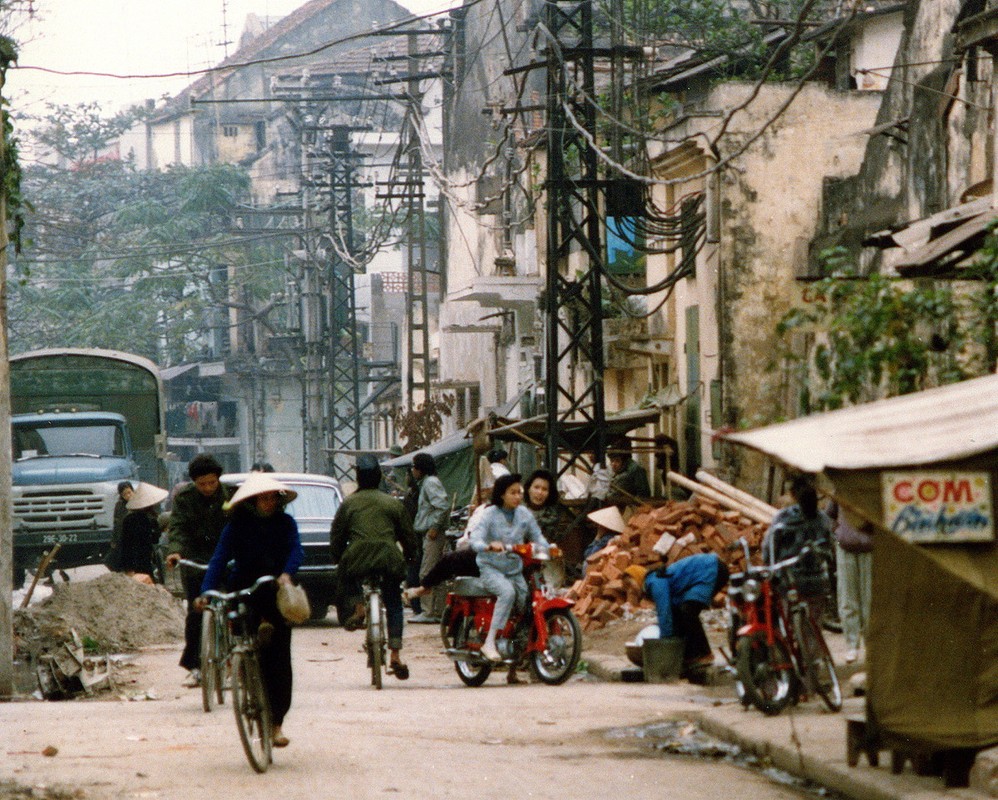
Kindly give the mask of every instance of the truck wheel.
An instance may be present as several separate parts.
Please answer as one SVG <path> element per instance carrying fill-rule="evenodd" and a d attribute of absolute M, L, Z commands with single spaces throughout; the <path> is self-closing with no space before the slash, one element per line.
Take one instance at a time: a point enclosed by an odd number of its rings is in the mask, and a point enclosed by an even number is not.
<path fill-rule="evenodd" d="M 26 576 L 26 570 L 24 566 L 16 563 L 12 564 L 12 586 L 14 590 L 22 588 L 24 584 Z"/>

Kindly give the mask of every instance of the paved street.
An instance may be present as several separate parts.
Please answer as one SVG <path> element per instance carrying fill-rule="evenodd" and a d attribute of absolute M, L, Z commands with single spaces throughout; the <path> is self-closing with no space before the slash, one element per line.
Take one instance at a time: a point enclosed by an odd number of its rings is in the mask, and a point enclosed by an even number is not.
<path fill-rule="evenodd" d="M 589 798 L 653 796 L 657 798 L 779 798 L 799 796 L 760 775 L 732 765 L 650 753 L 648 742 L 605 735 L 607 729 L 660 721 L 695 709 L 678 688 L 574 679 L 560 688 L 537 684 L 507 687 L 502 676 L 493 676 L 481 690 L 463 687 L 449 662 L 438 654 L 434 626 L 408 626 L 408 659 L 413 677 L 403 684 L 389 677 L 383 692 L 371 689 L 358 634 L 331 627 L 306 627 L 295 631 L 295 702 L 285 726 L 292 746 L 276 753 L 274 766 L 263 777 L 252 773 L 242 753 L 229 707 L 204 715 L 197 691 L 182 689 L 176 647 L 149 649 L 124 676 L 136 682 L 122 687 L 122 693 L 151 692 L 158 700 L 125 702 L 14 703 L 0 706 L 1 774 L 28 785 L 66 784 L 83 788 L 89 798 L 143 798 L 258 797 L 311 798 L 316 796 L 367 797 Z M 46 746 L 59 748 L 54 758 L 40 755 Z"/>

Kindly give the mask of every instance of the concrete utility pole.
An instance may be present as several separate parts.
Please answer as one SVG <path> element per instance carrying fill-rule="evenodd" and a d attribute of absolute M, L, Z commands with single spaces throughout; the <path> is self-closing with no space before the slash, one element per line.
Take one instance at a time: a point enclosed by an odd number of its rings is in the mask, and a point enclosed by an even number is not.
<path fill-rule="evenodd" d="M 13 694 L 12 572 L 13 546 L 11 503 L 11 467 L 10 388 L 7 331 L 7 294 L 6 277 L 8 245 L 6 199 L 5 193 L 0 190 L 0 599 L 0 699 L 9 699 Z M 9 55 L 6 50 L 0 54 L 0 137 L 0 181 L 4 180 L 5 148 L 5 136 L 6 114 L 3 109 L 2 96 Z"/>

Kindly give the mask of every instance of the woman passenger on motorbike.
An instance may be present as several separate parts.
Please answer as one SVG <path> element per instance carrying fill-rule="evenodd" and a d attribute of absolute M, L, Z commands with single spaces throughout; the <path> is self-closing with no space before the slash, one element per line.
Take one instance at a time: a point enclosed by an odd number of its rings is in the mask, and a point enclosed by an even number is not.
<path fill-rule="evenodd" d="M 524 608 L 528 597 L 528 588 L 523 573 L 523 563 L 519 556 L 507 550 L 510 545 L 532 542 L 541 552 L 547 552 L 548 544 L 533 514 L 522 505 L 523 491 L 520 474 L 500 475 L 492 489 L 492 505 L 486 512 L 481 524 L 471 535 L 471 547 L 477 554 L 476 558 L 482 582 L 488 591 L 497 597 L 487 637 L 481 650 L 483 656 L 494 662 L 503 660 L 496 646 L 496 635 L 506 624 L 512 610 Z"/>

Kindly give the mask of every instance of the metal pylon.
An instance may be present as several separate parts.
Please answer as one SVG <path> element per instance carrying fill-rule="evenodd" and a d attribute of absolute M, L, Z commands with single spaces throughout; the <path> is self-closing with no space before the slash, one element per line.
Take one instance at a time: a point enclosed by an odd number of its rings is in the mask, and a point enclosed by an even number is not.
<path fill-rule="evenodd" d="M 606 446 L 601 270 L 604 254 L 601 238 L 602 220 L 599 213 L 598 157 L 583 131 L 594 138 L 597 130 L 594 106 L 585 98 L 595 98 L 592 0 L 549 1 L 544 4 L 545 26 L 554 39 L 546 45 L 547 79 L 547 258 L 544 306 L 546 317 L 546 407 L 548 430 L 546 442 L 547 466 L 560 474 L 586 454 L 602 463 Z M 568 420 L 584 421 L 586 433 L 570 440 L 565 434 Z M 570 119 L 569 109 L 578 126 Z"/>
<path fill-rule="evenodd" d="M 355 287 L 355 267 L 348 259 L 354 252 L 352 212 L 352 195 L 356 155 L 351 149 L 350 137 L 351 127 L 334 125 L 329 132 L 329 184 L 330 234 L 336 246 L 330 248 L 329 278 L 330 294 L 329 378 L 330 382 L 329 469 L 331 475 L 342 480 L 353 479 L 353 461 L 339 454 L 345 450 L 359 450 L 361 446 L 360 394 L 362 343 L 358 328 Z"/>
<path fill-rule="evenodd" d="M 408 295 L 406 327 L 407 339 L 407 356 L 406 385 L 408 408 L 412 410 L 418 407 L 417 396 L 423 404 L 429 401 L 431 388 L 429 333 L 429 294 L 428 289 L 424 178 L 420 136 L 414 107 L 423 101 L 419 88 L 417 52 L 418 42 L 415 34 L 408 37 L 410 79 L 408 85 L 410 107 L 406 119 L 407 139 L 405 143 L 405 186 L 407 209 L 407 238 Z"/>

